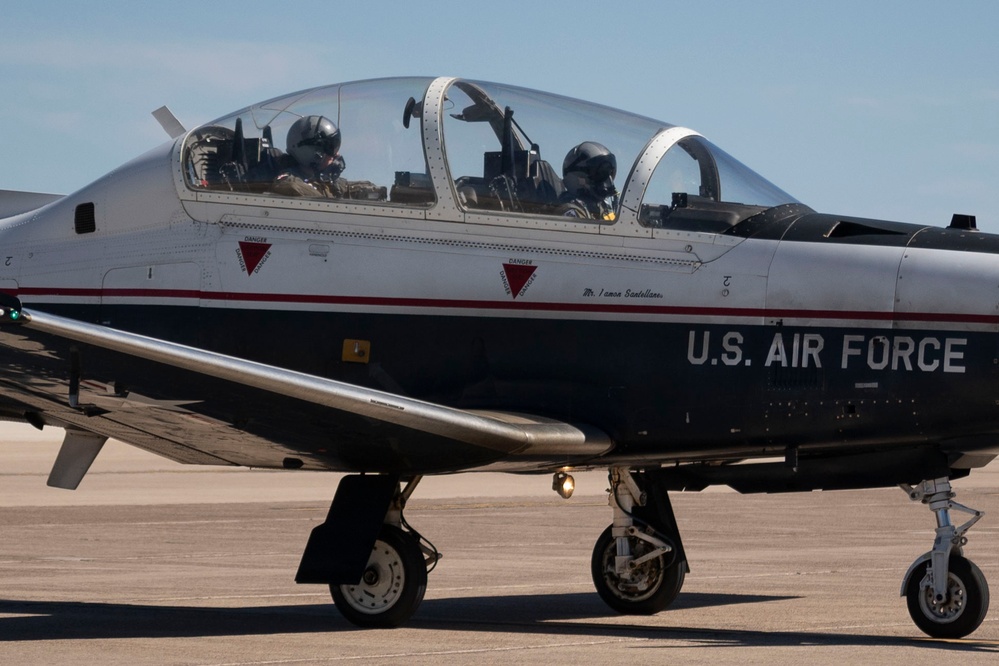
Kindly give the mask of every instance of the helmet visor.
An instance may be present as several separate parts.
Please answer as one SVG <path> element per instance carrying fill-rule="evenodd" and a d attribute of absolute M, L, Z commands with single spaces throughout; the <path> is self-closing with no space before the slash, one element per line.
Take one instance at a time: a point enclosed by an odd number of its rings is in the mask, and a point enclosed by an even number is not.
<path fill-rule="evenodd" d="M 313 136 L 299 142 L 299 146 L 315 146 L 322 153 L 331 156 L 337 154 L 340 146 L 340 136 L 339 131 L 329 134 L 321 131 Z"/>

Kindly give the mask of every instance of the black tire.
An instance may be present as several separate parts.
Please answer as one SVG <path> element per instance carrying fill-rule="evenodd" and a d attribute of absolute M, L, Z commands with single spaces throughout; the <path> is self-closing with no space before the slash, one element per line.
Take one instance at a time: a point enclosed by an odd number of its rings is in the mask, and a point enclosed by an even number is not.
<path fill-rule="evenodd" d="M 663 611 L 678 595 L 685 579 L 686 565 L 677 559 L 674 552 L 656 558 L 640 565 L 630 580 L 623 579 L 615 573 L 616 541 L 609 525 L 599 537 L 594 548 L 591 560 L 591 572 L 594 584 L 599 595 L 606 604 L 619 613 L 631 615 L 649 615 Z M 629 540 L 633 556 L 641 556 L 653 548 L 648 542 L 632 537 Z"/>
<path fill-rule="evenodd" d="M 959 555 L 951 555 L 949 562 L 949 581 L 947 598 L 940 604 L 934 603 L 932 588 L 921 589 L 921 584 L 930 566 L 929 559 L 914 569 L 906 585 L 907 608 L 912 619 L 921 631 L 934 638 L 955 639 L 965 637 L 977 629 L 985 618 L 989 604 L 989 592 L 987 583 L 981 571 L 974 563 Z"/>
<path fill-rule="evenodd" d="M 350 622 L 363 628 L 387 628 L 398 627 L 411 617 L 422 601 L 426 589 L 427 577 L 426 563 L 417 538 L 393 525 L 384 524 L 375 543 L 361 582 L 355 585 L 330 585 L 331 594 L 337 609 Z"/>

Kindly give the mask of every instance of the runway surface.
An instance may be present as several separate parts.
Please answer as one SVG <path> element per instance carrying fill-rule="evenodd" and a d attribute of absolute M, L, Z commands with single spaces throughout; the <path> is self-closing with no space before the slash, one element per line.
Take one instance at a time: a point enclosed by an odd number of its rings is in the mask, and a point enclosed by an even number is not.
<path fill-rule="evenodd" d="M 44 484 L 62 433 L 0 425 L 0 662 L 7 664 L 110 664 L 543 663 L 547 664 L 620 663 L 913 664 L 945 659 L 993 665 L 999 657 L 999 600 L 982 626 L 969 640 L 948 642 L 925 639 L 910 621 L 898 588 L 909 563 L 932 546 L 934 521 L 931 512 L 896 489 L 781 495 L 740 495 L 723 489 L 672 496 L 692 569 L 673 608 L 650 618 L 617 616 L 599 600 L 590 582 L 589 561 L 593 542 L 610 520 L 602 471 L 577 475 L 577 494 L 565 502 L 550 491 L 550 478 L 473 475 L 425 479 L 405 512 L 407 519 L 446 555 L 430 577 L 426 599 L 408 626 L 395 630 L 359 631 L 338 616 L 322 586 L 295 586 L 293 576 L 310 529 L 323 520 L 338 478 L 332 475 L 184 467 L 111 441 L 78 491 L 53 490 Z M 968 553 L 999 591 L 999 463 L 956 483 L 959 501 L 988 513 L 970 533 Z"/>

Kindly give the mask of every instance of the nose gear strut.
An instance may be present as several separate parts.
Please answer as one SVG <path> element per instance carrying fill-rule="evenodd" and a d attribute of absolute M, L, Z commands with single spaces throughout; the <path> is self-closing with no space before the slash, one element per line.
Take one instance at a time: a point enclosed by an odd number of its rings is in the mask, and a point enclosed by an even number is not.
<path fill-rule="evenodd" d="M 948 477 L 922 481 L 918 487 L 900 484 L 911 500 L 926 504 L 935 515 L 937 524 L 933 548 L 914 562 L 903 579 L 901 595 L 906 596 L 909 612 L 916 625 L 928 635 L 939 638 L 960 638 L 973 632 L 983 621 L 989 606 L 989 592 L 987 583 L 980 569 L 963 555 L 963 548 L 968 542 L 966 532 L 984 516 L 982 512 L 953 501 L 955 496 Z M 971 519 L 957 527 L 951 522 L 951 509 L 971 515 Z"/>

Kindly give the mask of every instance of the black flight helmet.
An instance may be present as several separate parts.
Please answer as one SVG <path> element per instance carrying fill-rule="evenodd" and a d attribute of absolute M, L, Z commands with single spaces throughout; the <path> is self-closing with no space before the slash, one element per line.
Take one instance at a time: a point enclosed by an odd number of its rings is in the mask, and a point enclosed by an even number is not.
<path fill-rule="evenodd" d="M 566 188 L 574 194 L 578 194 L 580 189 L 590 193 L 598 199 L 604 199 L 617 193 L 613 181 L 616 176 L 616 158 L 604 145 L 595 142 L 587 141 L 572 148 L 565 157 L 563 164 L 563 178 Z"/>
<path fill-rule="evenodd" d="M 289 129 L 287 140 L 287 152 L 301 164 L 317 169 L 321 168 L 324 162 L 338 153 L 341 145 L 341 135 L 339 130 L 333 122 L 322 116 L 311 115 L 303 117 L 296 121 Z"/>

